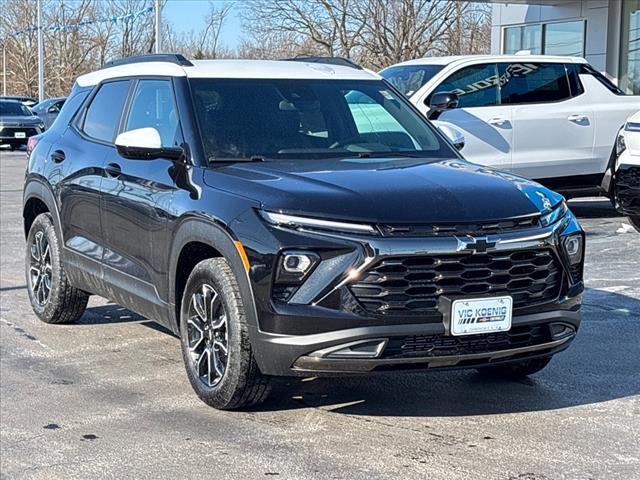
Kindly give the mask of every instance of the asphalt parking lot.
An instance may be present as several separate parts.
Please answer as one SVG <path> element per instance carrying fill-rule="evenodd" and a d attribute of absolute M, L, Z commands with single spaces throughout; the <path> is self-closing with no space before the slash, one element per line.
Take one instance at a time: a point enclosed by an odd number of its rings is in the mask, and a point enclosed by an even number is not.
<path fill-rule="evenodd" d="M 399 374 L 362 378 L 294 380 L 280 382 L 265 405 L 246 412 L 219 412 L 204 405 L 192 392 L 183 369 L 178 340 L 149 320 L 95 297 L 78 325 L 50 326 L 38 321 L 29 307 L 23 271 L 24 241 L 21 219 L 21 191 L 25 154 L 0 152 L 0 478 L 191 478 L 208 476 L 217 478 L 348 479 L 623 479 L 640 478 L 640 236 L 600 198 L 570 202 L 588 234 L 583 325 L 575 342 L 544 371 L 525 381 L 485 380 L 472 371 Z"/>

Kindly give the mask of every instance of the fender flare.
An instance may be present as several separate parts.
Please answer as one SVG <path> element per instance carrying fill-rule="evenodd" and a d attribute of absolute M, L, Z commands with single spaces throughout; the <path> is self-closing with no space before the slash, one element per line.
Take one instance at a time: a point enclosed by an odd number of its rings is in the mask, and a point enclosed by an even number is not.
<path fill-rule="evenodd" d="M 22 214 L 23 218 L 23 226 L 24 224 L 24 217 L 25 207 L 28 201 L 34 198 L 43 202 L 51 214 L 56 231 L 62 245 L 64 245 L 64 240 L 62 232 L 60 216 L 59 215 L 58 205 L 53 192 L 48 184 L 38 178 L 33 178 L 34 177 L 26 180 L 23 192 Z M 27 231 L 24 236 L 28 235 Z"/>
<path fill-rule="evenodd" d="M 170 253 L 169 278 L 168 284 L 169 290 L 168 295 L 171 317 L 175 331 L 179 332 L 178 321 L 175 314 L 176 308 L 176 293 L 175 295 L 177 266 L 180 253 L 186 244 L 193 242 L 198 242 L 209 245 L 218 251 L 227 261 L 236 277 L 242 297 L 245 301 L 245 312 L 250 334 L 257 329 L 258 323 L 253 291 L 249 277 L 239 253 L 234 242 L 238 241 L 229 230 L 219 222 L 209 218 L 189 217 L 180 223 L 174 236 Z"/>

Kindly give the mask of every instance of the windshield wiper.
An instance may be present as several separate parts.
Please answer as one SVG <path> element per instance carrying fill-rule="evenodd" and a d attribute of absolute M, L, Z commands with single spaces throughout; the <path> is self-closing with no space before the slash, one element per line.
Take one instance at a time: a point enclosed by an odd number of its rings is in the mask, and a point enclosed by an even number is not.
<path fill-rule="evenodd" d="M 400 151 L 396 152 L 359 152 L 357 156 L 360 158 L 430 158 L 429 156 L 411 152 L 405 152 Z"/>
<path fill-rule="evenodd" d="M 266 158 L 262 156 L 258 155 L 253 155 L 249 157 L 209 157 L 209 163 L 220 163 L 225 162 L 229 163 L 234 162 L 264 162 Z"/>

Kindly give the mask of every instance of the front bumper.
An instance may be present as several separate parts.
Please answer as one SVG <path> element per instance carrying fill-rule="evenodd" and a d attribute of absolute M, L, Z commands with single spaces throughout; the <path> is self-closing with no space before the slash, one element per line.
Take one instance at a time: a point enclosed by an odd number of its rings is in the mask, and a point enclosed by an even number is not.
<path fill-rule="evenodd" d="M 0 143 L 8 143 L 16 145 L 26 145 L 30 137 L 40 134 L 45 130 L 36 125 L 7 125 L 0 128 Z M 18 137 L 15 137 L 17 133 Z"/>
<path fill-rule="evenodd" d="M 475 368 L 553 355 L 567 348 L 574 338 L 580 325 L 580 310 L 566 311 L 555 311 L 513 317 L 512 331 L 517 332 L 525 329 L 538 332 L 528 340 L 521 338 L 510 346 L 502 343 L 503 347 L 494 348 L 491 344 L 498 336 L 494 334 L 456 337 L 456 341 L 467 345 L 461 349 L 457 347 L 452 355 L 446 351 L 452 337 L 447 337 L 443 324 L 417 324 L 386 326 L 364 327 L 304 336 L 284 336 L 261 333 L 257 335 L 257 348 L 268 361 L 261 366 L 265 374 L 281 376 L 328 376 L 344 374 L 359 374 L 377 371 L 396 370 Z M 437 340 L 439 347 L 418 351 L 414 348 L 406 354 L 398 353 L 398 348 L 393 346 L 408 339 L 425 338 Z M 358 345 L 379 344 L 384 346 L 380 349 L 368 348 L 369 358 L 363 357 L 362 351 L 355 350 L 354 356 L 345 355 L 345 350 Z"/>

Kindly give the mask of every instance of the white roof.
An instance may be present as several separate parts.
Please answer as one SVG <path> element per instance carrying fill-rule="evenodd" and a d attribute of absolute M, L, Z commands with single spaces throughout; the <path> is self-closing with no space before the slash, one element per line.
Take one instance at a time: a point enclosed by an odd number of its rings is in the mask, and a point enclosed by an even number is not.
<path fill-rule="evenodd" d="M 454 56 L 432 57 L 422 58 L 406 61 L 392 66 L 423 65 L 447 65 L 455 63 L 461 63 L 469 61 L 502 62 L 535 62 L 580 63 L 587 63 L 585 59 L 580 57 L 543 55 L 464 55 L 460 56 Z"/>
<path fill-rule="evenodd" d="M 294 61 L 260 60 L 196 60 L 192 61 L 193 66 L 183 66 L 168 62 L 146 62 L 134 63 L 106 68 L 78 77 L 77 82 L 79 86 L 91 86 L 107 79 L 130 76 L 160 75 L 195 78 L 226 78 L 249 79 L 253 78 L 274 79 L 321 79 L 374 80 L 381 79 L 378 75 L 368 70 L 335 65 Z"/>

